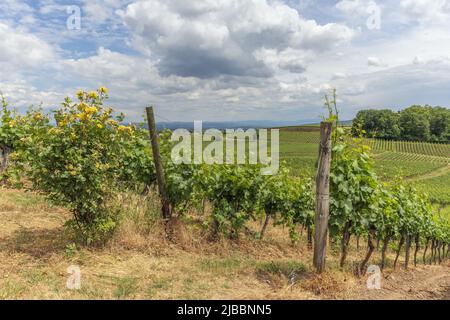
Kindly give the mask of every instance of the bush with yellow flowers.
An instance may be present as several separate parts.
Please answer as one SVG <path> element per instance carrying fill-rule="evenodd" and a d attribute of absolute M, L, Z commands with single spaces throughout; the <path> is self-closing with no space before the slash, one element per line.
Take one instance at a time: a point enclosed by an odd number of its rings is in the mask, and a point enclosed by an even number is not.
<path fill-rule="evenodd" d="M 148 178 L 152 169 L 149 144 L 133 126 L 125 126 L 121 124 L 124 119 L 124 115 L 114 116 L 113 109 L 104 107 L 104 101 L 108 98 L 106 89 L 101 88 L 96 91 L 86 92 L 81 90 L 77 94 L 77 101 L 73 102 L 70 98 L 66 98 L 60 109 L 54 112 L 54 125 L 44 134 L 38 135 L 30 149 L 30 157 L 28 175 L 36 189 L 45 194 L 49 200 L 58 205 L 63 205 L 69 208 L 73 214 L 73 219 L 66 224 L 73 228 L 82 241 L 88 244 L 104 241 L 114 231 L 120 217 L 108 207 L 108 202 L 115 191 L 125 184 L 137 183 L 134 179 L 141 173 L 149 175 L 140 179 Z"/>
<path fill-rule="evenodd" d="M 20 114 L 14 109 L 9 108 L 6 101 L 3 96 L 1 100 L 0 119 L 0 181 L 5 182 L 20 182 L 21 175 L 23 172 L 23 165 L 27 162 L 29 154 L 28 151 L 33 141 L 33 137 L 46 133 L 50 125 L 48 116 L 43 114 L 41 109 L 32 107 L 24 114 Z M 13 161 L 13 165 L 8 165 Z"/>

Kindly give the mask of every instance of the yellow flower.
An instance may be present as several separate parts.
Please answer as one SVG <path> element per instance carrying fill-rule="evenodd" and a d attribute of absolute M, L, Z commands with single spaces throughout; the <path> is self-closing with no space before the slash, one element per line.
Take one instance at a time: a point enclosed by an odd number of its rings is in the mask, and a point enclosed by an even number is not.
<path fill-rule="evenodd" d="M 113 120 L 114 119 L 109 119 L 107 122 L 107 124 L 113 126 L 117 125 L 117 121 Z"/>
<path fill-rule="evenodd" d="M 95 91 L 91 91 L 90 93 L 89 91 L 88 97 L 92 99 L 96 99 L 98 97 L 98 93 Z"/>
<path fill-rule="evenodd" d="M 102 129 L 103 129 L 103 125 L 101 124 L 97 124 L 97 128 Z"/>
<path fill-rule="evenodd" d="M 63 127 L 67 126 L 68 122 L 68 120 L 66 117 L 58 123 L 58 127 Z"/>
<path fill-rule="evenodd" d="M 125 126 L 121 125 L 118 127 L 118 131 L 121 132 L 126 132 L 130 134 L 132 134 L 134 130 L 133 131 L 133 127 L 129 126 Z"/>
<path fill-rule="evenodd" d="M 108 93 L 108 89 L 102 86 L 102 87 L 99 88 L 99 92 L 103 94 L 107 94 Z"/>
<path fill-rule="evenodd" d="M 88 106 L 86 103 L 82 102 L 80 103 L 79 103 L 77 108 L 79 109 L 77 110 L 84 111 L 89 107 Z"/>
<path fill-rule="evenodd" d="M 89 114 L 93 114 L 99 111 L 98 110 L 96 107 L 87 107 L 85 110 L 86 113 Z"/>
<path fill-rule="evenodd" d="M 36 120 L 37 121 L 42 119 L 42 116 L 39 112 L 34 115 L 34 120 Z"/>
<path fill-rule="evenodd" d="M 84 95 L 84 91 L 82 90 L 78 90 L 76 96 L 77 94 L 78 99 L 81 100 L 82 99 Z"/>
<path fill-rule="evenodd" d="M 86 120 L 87 118 L 87 114 L 83 113 L 79 113 L 81 114 L 77 114 L 76 117 L 77 118 L 82 121 Z"/>

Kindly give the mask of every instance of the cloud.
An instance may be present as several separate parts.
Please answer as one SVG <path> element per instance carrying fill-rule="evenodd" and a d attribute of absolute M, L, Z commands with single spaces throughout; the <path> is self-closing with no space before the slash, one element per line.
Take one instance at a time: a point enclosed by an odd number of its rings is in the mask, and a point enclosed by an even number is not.
<path fill-rule="evenodd" d="M 60 66 L 61 72 L 68 72 L 81 79 L 89 81 L 94 85 L 106 85 L 112 88 L 117 89 L 138 91 L 139 90 L 146 90 L 155 94 L 163 95 L 177 93 L 187 92 L 196 89 L 199 81 L 193 78 L 185 78 L 173 76 L 165 77 L 160 77 L 154 63 L 148 59 L 130 56 L 116 52 L 100 47 L 96 55 L 85 58 L 64 60 Z"/>
<path fill-rule="evenodd" d="M 448 19 L 450 15 L 450 0 L 435 0 L 431 1 L 427 0 L 401 0 L 400 7 L 412 18 L 414 18 L 422 22 L 432 22 L 438 20 L 442 21 Z"/>
<path fill-rule="evenodd" d="M 380 60 L 380 58 L 371 56 L 373 57 L 368 57 L 368 66 L 379 67 L 383 67 L 388 66 Z"/>
<path fill-rule="evenodd" d="M 40 67 L 44 64 L 50 62 L 55 57 L 53 49 L 49 44 L 34 35 L 0 22 L 0 33 L 2 36 L 2 48 L 0 51 L 0 65 L 2 69 L 2 72 L 15 70 L 19 67 L 21 68 Z"/>
<path fill-rule="evenodd" d="M 33 12 L 34 10 L 31 6 L 23 1 L 17 0 L 2 0 L 0 3 L 0 12 L 7 12 L 10 17 L 20 14 L 22 15 L 25 14 L 29 14 Z"/>
<path fill-rule="evenodd" d="M 72 94 L 79 88 L 90 90 L 103 85 L 110 89 L 110 103 L 118 110 L 127 114 L 130 120 L 140 120 L 145 106 L 153 103 L 160 115 L 171 120 L 302 119 L 313 119 L 324 113 L 322 98 L 327 90 L 337 87 L 343 117 L 350 119 L 358 109 L 370 107 L 396 107 L 415 103 L 448 104 L 450 44 L 448 1 L 404 1 L 387 0 L 382 3 L 381 30 L 370 30 L 364 27 L 372 0 L 315 1 L 277 0 L 214 0 L 192 1 L 170 0 L 74 0 L 82 9 L 82 30 L 75 32 L 66 29 L 67 13 L 62 1 L 46 0 L 38 2 L 5 0 L 0 2 L 0 32 L 4 37 L 0 54 L 0 89 L 20 108 L 41 102 L 50 107 L 62 101 L 65 95 Z"/>
<path fill-rule="evenodd" d="M 347 74 L 341 72 L 337 72 L 332 75 L 332 80 L 341 79 L 343 79 L 347 77 Z"/>
<path fill-rule="evenodd" d="M 290 71 L 292 73 L 304 73 L 306 70 L 306 65 L 300 60 L 294 60 L 296 59 L 288 61 L 282 62 L 280 62 L 279 66 L 281 69 Z"/>
<path fill-rule="evenodd" d="M 261 0 L 251 1 L 244 0 L 228 1 L 223 0 L 211 1 L 193 1 L 188 3 L 178 0 L 149 0 L 135 2 L 119 13 L 133 35 L 132 42 L 133 47 L 145 54 L 159 60 L 158 68 L 162 75 L 177 75 L 185 77 L 212 78 L 224 75 L 261 77 L 268 78 L 273 76 L 272 70 L 261 60 L 255 59 L 255 53 L 262 49 L 275 50 L 280 52 L 290 48 L 308 51 L 321 52 L 329 49 L 340 43 L 349 41 L 355 33 L 347 27 L 334 23 L 319 25 L 313 20 L 307 20 L 301 17 L 296 10 L 281 2 Z M 299 71 L 299 65 L 291 70 Z"/>
<path fill-rule="evenodd" d="M 337 3 L 336 6 L 337 9 L 346 14 L 354 16 L 363 17 L 368 18 L 371 13 L 370 7 L 377 6 L 379 5 L 374 1 L 372 0 L 342 0 Z"/>
<path fill-rule="evenodd" d="M 380 71 L 350 76 L 346 79 L 336 82 L 339 94 L 344 100 L 343 116 L 347 118 L 352 117 L 357 110 L 363 108 L 393 108 L 398 110 L 413 104 L 425 104 L 447 106 L 450 99 L 450 92 L 446 89 L 450 82 L 450 59 L 440 59 L 436 60 L 424 61 L 419 64 L 409 64 L 387 69 Z"/>

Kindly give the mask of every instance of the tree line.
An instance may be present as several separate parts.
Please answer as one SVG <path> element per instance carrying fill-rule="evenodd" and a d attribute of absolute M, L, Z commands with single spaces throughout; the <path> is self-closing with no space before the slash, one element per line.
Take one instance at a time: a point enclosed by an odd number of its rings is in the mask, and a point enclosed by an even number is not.
<path fill-rule="evenodd" d="M 359 111 L 353 122 L 352 129 L 353 134 L 362 133 L 365 137 L 390 140 L 400 140 L 447 143 L 450 142 L 450 109 L 442 107 L 437 107 L 414 105 L 398 112 L 387 109 L 379 110 L 365 110 Z"/>

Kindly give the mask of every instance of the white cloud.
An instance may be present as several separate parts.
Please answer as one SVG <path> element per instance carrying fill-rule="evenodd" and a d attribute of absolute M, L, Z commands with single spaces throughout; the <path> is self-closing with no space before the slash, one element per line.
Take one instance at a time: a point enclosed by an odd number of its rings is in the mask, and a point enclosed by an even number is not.
<path fill-rule="evenodd" d="M 4 80 L 0 79 L 0 93 L 4 95 L 10 105 L 14 107 L 28 107 L 32 105 L 37 106 L 43 103 L 45 107 L 58 105 L 61 101 L 62 96 L 60 92 L 55 91 L 51 90 L 40 90 L 23 79 L 8 79 Z"/>
<path fill-rule="evenodd" d="M 371 56 L 373 57 L 368 57 L 368 66 L 379 67 L 383 67 L 388 66 L 380 60 L 380 58 Z"/>
<path fill-rule="evenodd" d="M 0 65 L 3 72 L 6 70 L 14 70 L 18 67 L 40 67 L 54 58 L 54 52 L 52 47 L 48 44 L 34 35 L 21 30 L 13 28 L 6 24 L 0 22 L 0 33 L 2 36 L 1 43 L 2 41 L 2 48 L 0 51 Z"/>
<path fill-rule="evenodd" d="M 443 21 L 449 18 L 450 14 L 450 0 L 401 0 L 400 5 L 410 17 L 415 18 L 423 22 L 430 22 Z"/>
<path fill-rule="evenodd" d="M 317 117 L 323 113 L 322 97 L 326 90 L 337 86 L 343 118 L 351 118 L 358 108 L 404 106 L 410 103 L 425 103 L 446 105 L 450 99 L 447 89 L 450 85 L 450 37 L 449 0 L 421 1 L 400 1 L 344 0 L 326 4 L 322 1 L 236 0 L 138 0 L 85 0 L 77 2 L 82 6 L 82 31 L 70 32 L 65 27 L 65 9 L 58 0 L 43 0 L 33 7 L 17 0 L 5 0 L 0 3 L 0 33 L 3 37 L 0 55 L 0 89 L 17 105 L 23 107 L 43 101 L 46 106 L 61 102 L 65 95 L 74 93 L 78 88 L 91 89 L 104 85 L 110 89 L 111 104 L 134 120 L 140 119 L 145 105 L 154 104 L 160 115 L 172 120 L 300 119 Z M 381 30 L 369 30 L 364 26 L 373 2 L 380 2 L 383 8 Z"/>
<path fill-rule="evenodd" d="M 170 94 L 174 93 L 187 92 L 197 87 L 199 80 L 194 78 L 185 78 L 173 76 L 167 77 L 160 77 L 153 62 L 148 59 L 133 57 L 100 47 L 96 55 L 80 59 L 71 59 L 63 61 L 60 66 L 61 72 L 66 72 L 68 71 L 76 76 L 100 85 L 107 85 L 112 88 L 125 90 L 129 89 L 134 91 L 144 89 L 155 94 Z"/>
<path fill-rule="evenodd" d="M 306 51 L 321 52 L 331 48 L 340 43 L 349 41 L 355 33 L 347 27 L 334 23 L 319 25 L 313 20 L 306 20 L 300 16 L 296 10 L 281 2 L 261 0 L 249 1 L 245 0 L 225 1 L 192 1 L 187 5 L 185 1 L 175 0 L 164 1 L 160 0 L 148 0 L 131 3 L 124 11 L 118 12 L 133 35 L 132 44 L 138 50 L 160 61 L 158 67 L 162 74 L 174 74 L 182 76 L 193 76 L 201 78 L 209 78 L 225 75 L 271 77 L 272 73 L 268 66 L 254 56 L 257 51 L 263 49 L 282 51 L 291 48 Z"/>
<path fill-rule="evenodd" d="M 351 15 L 354 17 L 355 15 L 359 17 L 369 17 L 370 13 L 370 8 L 374 6 L 374 5 L 378 5 L 375 1 L 371 0 L 341 0 L 343 1 L 339 1 L 336 5 L 336 8 L 346 14 Z"/>
<path fill-rule="evenodd" d="M 450 92 L 446 89 L 450 81 L 450 60 L 436 60 L 424 62 L 420 64 L 410 64 L 372 73 L 369 73 L 353 76 L 343 82 L 338 83 L 338 87 L 342 88 L 339 94 L 345 98 L 345 105 L 352 107 L 347 110 L 344 110 L 345 114 L 352 115 L 356 109 L 363 107 L 371 107 L 382 108 L 391 107 L 395 109 L 400 109 L 413 104 L 425 104 L 447 106 L 450 99 Z M 356 89 L 348 86 L 350 82 L 360 87 L 361 91 L 356 90 L 352 95 L 348 90 L 353 91 Z"/>

